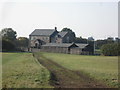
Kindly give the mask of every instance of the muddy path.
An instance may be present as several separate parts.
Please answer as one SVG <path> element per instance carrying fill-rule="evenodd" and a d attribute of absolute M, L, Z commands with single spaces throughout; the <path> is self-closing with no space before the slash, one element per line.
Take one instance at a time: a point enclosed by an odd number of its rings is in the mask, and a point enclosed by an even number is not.
<path fill-rule="evenodd" d="M 103 84 L 97 81 L 92 78 L 88 77 L 88 76 L 83 74 L 79 71 L 73 71 L 65 68 L 49 59 L 46 58 L 39 54 L 35 53 L 33 53 L 33 55 L 39 62 L 41 64 L 49 70 L 51 74 L 51 78 L 50 83 L 52 85 L 56 88 L 106 88 L 108 87 Z"/>

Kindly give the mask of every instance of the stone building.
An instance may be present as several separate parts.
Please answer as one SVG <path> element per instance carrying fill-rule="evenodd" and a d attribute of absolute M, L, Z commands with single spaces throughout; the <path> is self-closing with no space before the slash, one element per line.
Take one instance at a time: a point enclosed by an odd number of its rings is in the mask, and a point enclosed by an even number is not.
<path fill-rule="evenodd" d="M 70 32 L 59 32 L 56 36 L 56 43 L 70 43 L 71 37 L 69 33 Z"/>
<path fill-rule="evenodd" d="M 35 29 L 29 36 L 30 44 L 29 42 L 30 47 L 42 47 L 40 46 L 48 43 L 69 43 L 74 41 L 71 41 L 72 39 L 71 40 L 72 36 L 71 38 L 70 33 L 66 32 L 58 32 L 56 26 L 55 29 Z"/>
<path fill-rule="evenodd" d="M 42 45 L 40 51 L 49 52 L 60 53 L 73 54 L 89 55 L 91 55 L 93 51 L 90 49 L 88 48 L 90 48 L 88 44 L 82 44 L 68 43 L 59 43 L 61 44 L 55 43 L 47 43 L 49 44 Z"/>
<path fill-rule="evenodd" d="M 40 50 L 38 51 L 51 52 L 60 53 L 75 54 L 89 55 L 93 54 L 93 46 L 92 46 L 88 44 L 80 44 L 72 43 L 70 43 L 75 41 L 73 41 L 75 37 L 72 37 L 70 33 L 69 32 L 61 31 L 63 32 L 58 32 L 56 26 L 55 29 L 35 29 L 29 36 L 30 41 L 29 44 L 30 50 L 35 49 L 33 48 L 37 48 Z"/>
<path fill-rule="evenodd" d="M 53 29 L 35 29 L 29 36 L 30 44 L 29 42 L 31 48 L 32 47 L 40 47 L 40 46 L 45 44 L 48 43 L 55 43 L 56 39 L 55 41 L 55 37 L 58 32 L 56 29 L 57 28 Z"/>

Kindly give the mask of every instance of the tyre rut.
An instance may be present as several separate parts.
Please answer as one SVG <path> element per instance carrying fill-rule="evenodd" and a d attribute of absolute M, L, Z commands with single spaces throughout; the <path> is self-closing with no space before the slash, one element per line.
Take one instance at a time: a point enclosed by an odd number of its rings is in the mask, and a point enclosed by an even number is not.
<path fill-rule="evenodd" d="M 51 74 L 50 84 L 57 88 L 107 88 L 107 86 L 103 84 L 100 83 L 92 78 L 91 78 L 86 75 L 85 75 L 79 71 L 73 71 L 65 68 L 55 62 L 54 62 L 51 60 L 46 58 L 41 54 L 42 55 L 35 53 L 33 53 L 33 55 L 39 62 L 41 64 L 49 70 Z"/>

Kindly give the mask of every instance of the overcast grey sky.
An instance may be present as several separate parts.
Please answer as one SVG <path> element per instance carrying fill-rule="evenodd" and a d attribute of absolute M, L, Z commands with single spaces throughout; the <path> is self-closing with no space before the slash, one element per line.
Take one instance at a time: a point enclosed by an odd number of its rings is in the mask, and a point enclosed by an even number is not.
<path fill-rule="evenodd" d="M 17 2 L 13 1 L 15 2 L 1 2 L 0 5 L 0 16 L 1 14 L 0 20 L 1 21 L 0 29 L 8 27 L 14 28 L 13 29 L 18 32 L 17 33 L 18 37 L 21 36 L 23 36 L 28 37 L 31 32 L 35 29 L 42 29 L 40 28 L 48 29 L 52 29 L 56 26 L 59 32 L 62 28 L 66 27 L 70 28 L 75 32 L 77 37 L 81 36 L 85 38 L 92 36 L 96 39 L 101 39 L 109 37 L 107 36 L 117 37 L 118 35 L 118 3 L 116 2 L 80 2 L 76 1 L 70 2 L 46 2 Z"/>

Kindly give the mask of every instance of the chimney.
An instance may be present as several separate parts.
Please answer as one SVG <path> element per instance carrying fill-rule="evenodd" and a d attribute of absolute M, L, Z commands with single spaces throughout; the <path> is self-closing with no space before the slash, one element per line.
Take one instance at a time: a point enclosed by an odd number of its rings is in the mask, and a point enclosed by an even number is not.
<path fill-rule="evenodd" d="M 57 30 L 57 27 L 55 27 L 55 30 Z"/>

